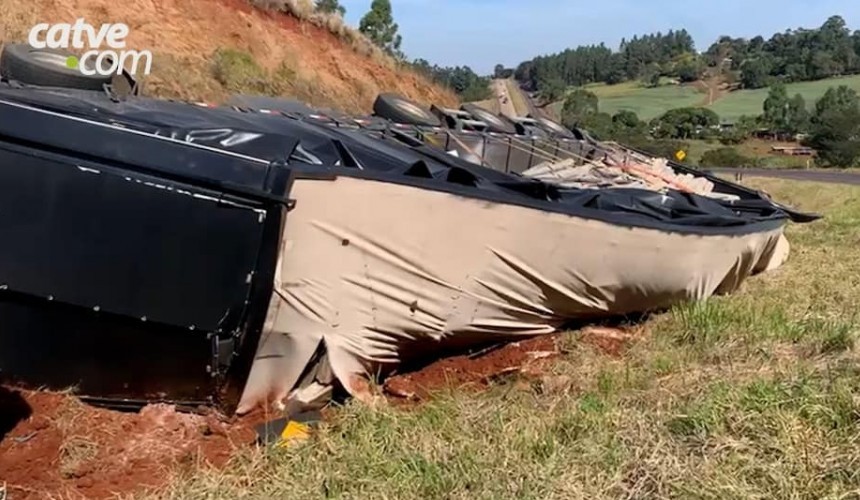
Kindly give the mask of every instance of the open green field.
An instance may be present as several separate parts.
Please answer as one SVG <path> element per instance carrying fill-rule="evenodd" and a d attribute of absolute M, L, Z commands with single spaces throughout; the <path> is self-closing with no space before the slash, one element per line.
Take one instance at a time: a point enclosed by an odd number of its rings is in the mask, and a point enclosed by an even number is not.
<path fill-rule="evenodd" d="M 442 394 L 422 406 L 403 408 L 350 404 L 333 412 L 327 424 L 307 442 L 289 450 L 245 452 L 225 471 L 203 469 L 180 477 L 157 498 L 441 498 L 595 499 L 612 498 L 779 499 L 858 498 L 860 484 L 860 354 L 855 346 L 860 322 L 860 187 L 754 179 L 747 182 L 789 205 L 826 214 L 826 220 L 787 228 L 793 254 L 781 269 L 748 280 L 740 292 L 696 305 L 683 305 L 648 320 L 645 334 L 618 358 L 581 343 L 575 331 L 564 336 L 564 355 L 542 379 L 524 383 L 500 381 L 485 393 L 455 392 Z"/>
<path fill-rule="evenodd" d="M 744 115 L 756 115 L 761 113 L 763 105 L 768 93 L 768 88 L 753 90 L 743 90 L 730 93 L 715 102 L 710 108 L 718 114 L 723 120 L 733 121 Z M 802 95 L 811 109 L 814 105 L 816 100 L 822 96 L 830 87 L 845 85 L 860 93 L 860 74 L 848 77 L 836 78 L 812 82 L 803 82 L 786 85 L 789 95 L 793 96 L 798 93 Z"/>
<path fill-rule="evenodd" d="M 655 88 L 644 88 L 637 82 L 627 82 L 617 85 L 590 85 L 585 87 L 599 97 L 599 111 L 614 114 L 622 110 L 634 111 L 640 118 L 646 121 L 659 116 L 669 109 L 680 107 L 695 106 L 701 104 L 705 95 L 691 86 L 667 85 Z M 560 111 L 562 103 L 557 103 L 553 105 L 555 111 Z"/>
<path fill-rule="evenodd" d="M 628 110 L 636 112 L 642 120 L 649 120 L 661 115 L 670 109 L 702 105 L 706 100 L 706 94 L 691 86 L 667 85 L 656 88 L 645 88 L 637 82 L 626 82 L 615 85 L 595 84 L 584 87 L 598 96 L 600 111 L 613 114 L 621 110 Z M 727 94 L 715 101 L 709 108 L 715 111 L 724 120 L 733 121 L 744 115 L 761 115 L 763 103 L 767 96 L 768 88 L 763 89 L 735 91 Z M 800 93 L 810 107 L 831 87 L 846 85 L 860 93 L 860 74 L 851 77 L 835 78 L 819 81 L 789 84 L 787 88 L 790 96 Z M 554 111 L 560 111 L 562 102 L 552 104 Z"/>

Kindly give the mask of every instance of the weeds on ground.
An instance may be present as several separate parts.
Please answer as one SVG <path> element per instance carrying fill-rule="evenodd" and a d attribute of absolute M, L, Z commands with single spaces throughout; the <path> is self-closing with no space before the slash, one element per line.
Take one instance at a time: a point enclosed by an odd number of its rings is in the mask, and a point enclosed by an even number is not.
<path fill-rule="evenodd" d="M 213 54 L 212 63 L 212 75 L 228 94 L 240 94 L 289 96 L 302 101 L 311 105 L 326 106 L 333 104 L 333 99 L 321 92 L 320 86 L 314 85 L 313 80 L 297 70 L 293 61 L 283 61 L 275 71 L 265 71 L 249 53 L 233 49 L 220 49 Z"/>
<path fill-rule="evenodd" d="M 273 10 L 287 13 L 300 20 L 308 22 L 331 33 L 341 40 L 345 42 L 357 52 L 392 67 L 396 62 L 360 32 L 347 24 L 338 13 L 316 12 L 314 0 L 251 0 L 251 4 L 267 10 Z"/>
<path fill-rule="evenodd" d="M 860 486 L 860 365 L 855 345 L 860 329 L 860 188 L 757 180 L 755 185 L 802 209 L 825 212 L 827 220 L 788 229 L 793 252 L 785 267 L 747 282 L 739 293 L 702 303 L 682 305 L 649 321 L 649 332 L 620 358 L 607 356 L 576 340 L 576 331 L 564 339 L 564 357 L 541 380 L 503 382 L 482 395 L 448 392 L 417 408 L 367 407 L 353 403 L 334 412 L 334 416 L 309 442 L 285 451 L 247 452 L 224 471 L 202 470 L 159 493 L 170 498 L 236 497 L 259 498 L 694 498 L 710 499 L 789 498 L 859 498 Z"/>

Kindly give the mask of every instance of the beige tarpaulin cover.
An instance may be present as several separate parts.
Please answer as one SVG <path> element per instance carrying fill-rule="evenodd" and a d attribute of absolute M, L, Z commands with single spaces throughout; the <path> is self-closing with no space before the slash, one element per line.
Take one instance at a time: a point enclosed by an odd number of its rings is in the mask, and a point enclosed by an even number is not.
<path fill-rule="evenodd" d="M 464 348 L 483 342 L 552 332 L 569 320 L 644 311 L 734 290 L 751 274 L 781 265 L 789 251 L 781 230 L 738 236 L 687 235 L 618 225 L 390 183 L 341 177 L 334 180 L 296 180 L 290 195 L 298 201 L 286 220 L 273 297 L 264 333 L 238 411 L 243 414 L 264 401 L 280 401 L 287 397 L 306 399 L 325 398 L 336 378 L 351 393 L 357 380 L 384 374 L 412 357 L 427 357 L 443 348 Z"/>
<path fill-rule="evenodd" d="M 620 188 L 630 188 L 647 189 L 655 191 L 665 191 L 671 188 L 682 188 L 687 192 L 692 192 L 703 196 L 728 200 L 739 200 L 738 196 L 714 191 L 714 184 L 704 177 L 699 177 L 688 174 L 679 174 L 670 167 L 667 160 L 659 158 L 624 162 L 624 157 L 607 155 L 603 161 L 588 161 L 581 164 L 576 159 L 570 159 L 541 163 L 523 172 L 523 176 L 536 179 L 566 187 L 585 189 Z"/>

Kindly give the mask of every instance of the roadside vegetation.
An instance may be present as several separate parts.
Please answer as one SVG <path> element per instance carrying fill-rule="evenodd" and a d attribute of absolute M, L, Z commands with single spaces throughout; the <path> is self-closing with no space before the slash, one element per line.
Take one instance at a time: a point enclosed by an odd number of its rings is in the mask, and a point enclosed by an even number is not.
<path fill-rule="evenodd" d="M 763 132 L 765 136 L 791 141 L 801 138 L 800 143 L 816 151 L 815 166 L 852 168 L 860 163 L 860 97 L 856 91 L 846 86 L 830 88 L 815 103 L 811 112 L 801 94 L 790 96 L 785 85 L 777 84 L 769 89 L 760 114 L 753 116 L 745 116 L 727 127 L 713 110 L 702 107 L 685 107 L 672 109 L 646 123 L 633 111 L 623 110 L 611 115 L 602 109 L 600 100 L 596 94 L 586 89 L 574 89 L 567 94 L 559 113 L 561 122 L 566 126 L 584 128 L 601 139 L 616 140 L 661 156 L 672 156 L 679 150 L 690 152 L 694 141 L 723 145 L 720 154 L 709 152 L 717 147 L 704 147 L 700 154 L 709 154 L 706 163 L 710 166 L 809 166 L 808 158 L 796 158 L 789 162 L 769 162 L 755 158 L 746 158 L 731 148 L 742 145 Z M 715 165 L 717 159 L 747 160 L 743 163 Z M 704 159 L 701 155 L 689 159 L 691 163 Z M 673 148 L 667 152 L 667 144 Z"/>
<path fill-rule="evenodd" d="M 618 113 L 632 113 L 648 124 L 649 137 L 656 141 L 685 141 L 688 149 L 692 140 L 718 144 L 705 150 L 724 149 L 708 155 L 708 164 L 719 158 L 751 159 L 768 166 L 806 166 L 806 159 L 747 158 L 728 147 L 739 147 L 754 136 L 770 135 L 772 139 L 797 143 L 817 150 L 816 166 L 857 167 L 860 156 L 856 92 L 860 91 L 860 30 L 852 33 L 841 16 L 832 16 L 820 28 L 791 30 L 773 35 L 768 41 L 760 36 L 748 40 L 722 36 L 704 52 L 699 54 L 685 29 L 624 39 L 616 52 L 603 45 L 579 47 L 525 61 L 511 72 L 526 89 L 535 92 L 565 124 L 589 129 L 599 136 L 646 145 L 643 137 L 630 135 L 612 126 Z M 584 95 L 598 98 L 600 106 L 586 117 L 575 111 Z M 653 143 L 652 152 L 667 148 Z M 699 154 L 692 161 L 703 159 Z"/>
<path fill-rule="evenodd" d="M 717 499 L 780 498 L 855 498 L 860 488 L 860 447 L 860 375 L 857 340 L 860 330 L 860 252 L 860 187 L 755 179 L 752 184 L 771 193 L 774 198 L 805 210 L 824 212 L 826 220 L 787 228 L 793 254 L 782 269 L 749 280 L 739 293 L 694 305 L 682 305 L 648 319 L 644 333 L 618 357 L 581 343 L 575 331 L 563 336 L 563 358 L 547 373 L 535 379 L 500 379 L 485 393 L 450 390 L 417 407 L 347 405 L 333 411 L 324 426 L 307 442 L 282 451 L 248 452 L 223 471 L 204 470 L 179 478 L 159 495 L 169 498 L 589 498 L 704 498 Z"/>

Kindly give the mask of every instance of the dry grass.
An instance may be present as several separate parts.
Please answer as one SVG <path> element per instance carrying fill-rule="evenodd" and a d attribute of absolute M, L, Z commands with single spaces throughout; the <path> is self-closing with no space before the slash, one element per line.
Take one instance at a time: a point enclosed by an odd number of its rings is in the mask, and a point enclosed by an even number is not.
<path fill-rule="evenodd" d="M 64 399 L 55 423 L 62 436 L 62 442 L 60 447 L 59 468 L 62 477 L 67 478 L 75 477 L 80 471 L 82 465 L 94 459 L 98 453 L 98 445 L 89 437 L 81 435 L 75 433 L 76 429 L 81 429 L 78 420 L 84 416 L 84 407 L 82 402 L 75 398 Z"/>
<path fill-rule="evenodd" d="M 300 20 L 305 21 L 328 31 L 351 46 L 356 51 L 363 55 L 373 58 L 379 62 L 383 62 L 392 67 L 397 64 L 395 60 L 372 42 L 358 30 L 348 25 L 340 15 L 336 13 L 316 12 L 313 0 L 250 0 L 251 4 L 264 9 L 280 11 L 290 14 Z"/>
<path fill-rule="evenodd" d="M 649 332 L 621 358 L 608 357 L 579 342 L 575 331 L 565 338 L 566 355 L 542 381 L 501 383 L 485 394 L 446 393 L 422 407 L 407 410 L 351 404 L 334 412 L 334 417 L 307 443 L 286 451 L 258 451 L 237 457 L 228 471 L 203 470 L 177 481 L 160 495 L 169 498 L 577 498 L 828 499 L 860 498 L 860 361 L 855 344 L 860 328 L 860 188 L 756 179 L 749 182 L 800 208 L 827 213 L 827 220 L 788 229 L 794 252 L 785 267 L 747 282 L 738 294 L 695 305 L 684 305 L 648 321 Z"/>

